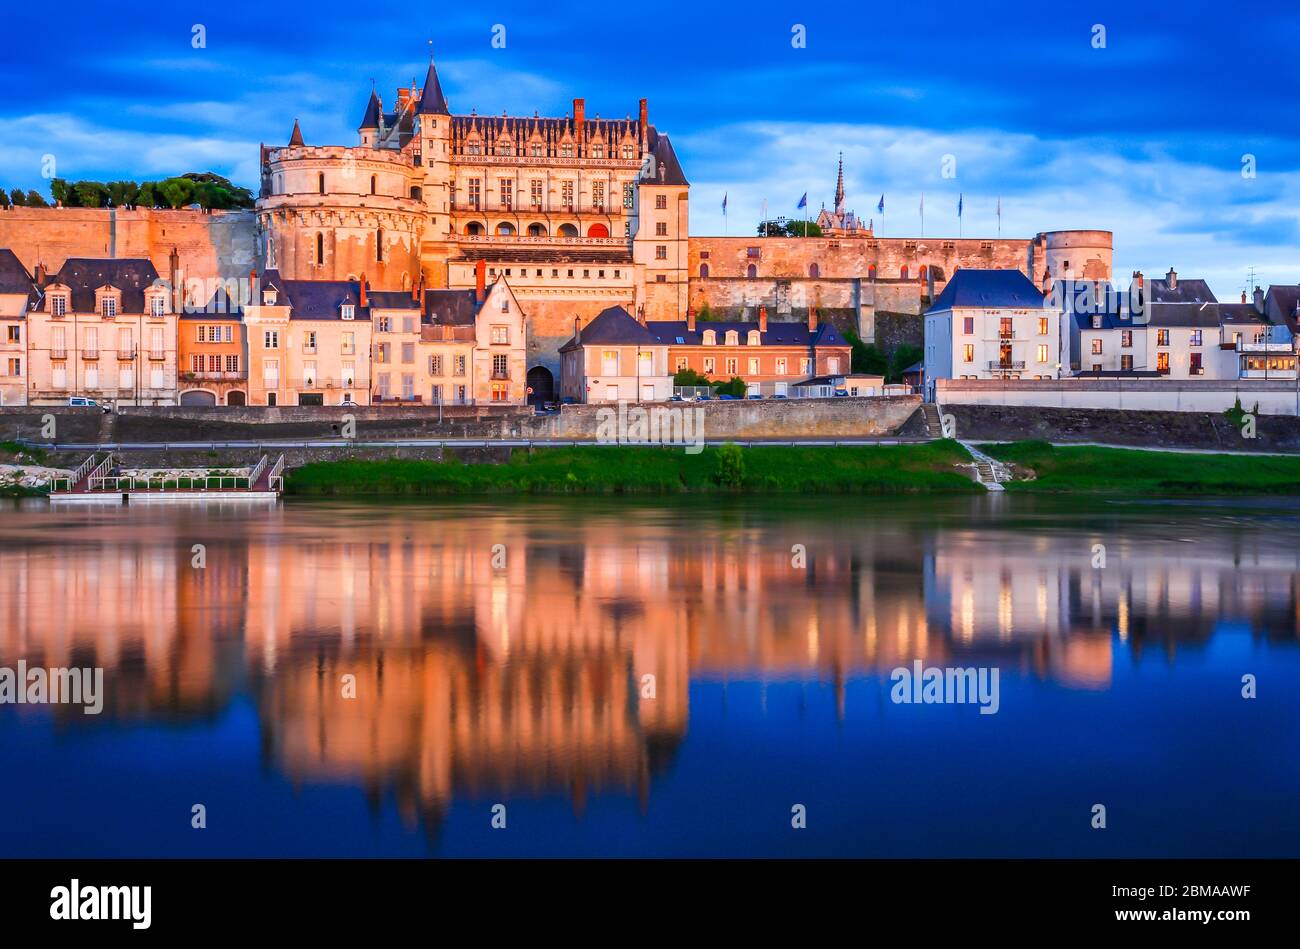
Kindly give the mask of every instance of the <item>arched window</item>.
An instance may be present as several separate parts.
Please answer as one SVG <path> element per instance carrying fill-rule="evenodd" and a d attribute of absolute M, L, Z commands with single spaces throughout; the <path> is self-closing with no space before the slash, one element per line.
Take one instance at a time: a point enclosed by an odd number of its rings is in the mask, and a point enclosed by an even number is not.
<path fill-rule="evenodd" d="M 377 192 L 377 176 L 373 175 L 370 178 L 370 194 L 374 196 Z"/>
<path fill-rule="evenodd" d="M 706 262 L 699 265 L 699 276 L 702 278 L 707 278 L 709 275 L 709 266 Z"/>
<path fill-rule="evenodd" d="M 920 265 L 918 272 L 918 277 L 921 281 L 925 281 L 927 277 L 927 265 Z"/>
<path fill-rule="evenodd" d="M 324 263 L 324 242 L 323 233 L 318 232 L 316 236 L 316 262 L 319 266 Z"/>
<path fill-rule="evenodd" d="M 609 235 L 608 229 L 604 224 L 596 223 L 589 227 L 587 236 L 594 238 L 607 238 Z"/>
<path fill-rule="evenodd" d="M 907 265 L 903 265 L 900 270 L 900 278 L 904 280 L 908 279 L 908 269 Z"/>
<path fill-rule="evenodd" d="M 877 270 L 875 263 L 869 266 L 868 276 L 870 280 L 876 280 Z"/>
<path fill-rule="evenodd" d="M 756 265 L 750 264 L 747 268 L 747 277 L 751 278 L 755 278 L 757 275 L 757 270 Z"/>
<path fill-rule="evenodd" d="M 318 192 L 321 194 L 325 194 L 325 177 L 324 173 L 318 173 Z"/>
<path fill-rule="evenodd" d="M 561 225 L 558 231 L 558 236 L 566 238 L 576 238 L 580 236 L 577 227 L 572 224 L 567 223 Z"/>
<path fill-rule="evenodd" d="M 378 228 L 376 232 L 376 262 L 383 262 L 384 258 L 384 241 L 383 243 L 384 234 L 382 228 Z"/>
<path fill-rule="evenodd" d="M 709 346 L 716 344 L 716 333 L 713 329 L 708 329 L 703 331 L 702 338 L 703 344 Z"/>
<path fill-rule="evenodd" d="M 734 330 L 730 330 L 725 332 L 725 344 L 729 346 L 734 346 L 739 344 L 738 332 Z"/>
<path fill-rule="evenodd" d="M 820 269 L 818 263 L 812 263 L 809 268 L 809 274 L 810 278 L 819 278 L 820 274 Z"/>
<path fill-rule="evenodd" d="M 417 201 L 422 200 L 422 190 L 420 186 L 411 186 L 410 191 L 410 198 Z"/>
<path fill-rule="evenodd" d="M 500 222 L 496 228 L 496 234 L 503 236 L 512 236 L 515 232 L 514 226 L 508 222 Z"/>
<path fill-rule="evenodd" d="M 761 344 L 761 336 L 759 330 L 750 330 L 747 334 L 747 345 L 756 346 Z"/>
<path fill-rule="evenodd" d="M 481 235 L 483 232 L 483 227 L 481 223 L 477 221 L 470 221 L 465 225 L 464 232 L 467 235 Z"/>
<path fill-rule="evenodd" d="M 528 236 L 533 237 L 544 237 L 547 233 L 545 225 L 538 223 L 533 223 L 528 226 Z"/>

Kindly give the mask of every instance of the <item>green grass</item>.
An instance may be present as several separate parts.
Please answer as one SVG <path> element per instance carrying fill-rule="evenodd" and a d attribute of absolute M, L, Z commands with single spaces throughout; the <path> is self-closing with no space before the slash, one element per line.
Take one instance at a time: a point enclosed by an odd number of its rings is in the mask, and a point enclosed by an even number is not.
<path fill-rule="evenodd" d="M 47 452 L 40 448 L 31 448 L 14 441 L 6 440 L 0 442 L 0 460 L 4 460 L 4 463 L 10 463 L 8 459 L 21 453 L 27 458 L 40 463 L 45 459 Z"/>
<path fill-rule="evenodd" d="M 1300 456 L 1292 457 L 1181 453 L 1082 446 L 1053 446 L 1040 440 L 981 446 L 992 457 L 1034 470 L 1037 478 L 1006 484 L 1008 491 L 1187 495 L 1300 494 Z"/>
<path fill-rule="evenodd" d="M 852 447 L 711 447 L 693 456 L 678 448 L 607 446 L 538 449 L 533 452 L 517 451 L 503 464 L 464 464 L 457 460 L 350 460 L 312 463 L 288 473 L 285 492 L 297 495 L 580 494 L 792 493 L 887 494 L 942 492 L 970 493 L 981 489 L 953 466 L 970 460 L 963 448 L 952 441 L 920 445 Z"/>

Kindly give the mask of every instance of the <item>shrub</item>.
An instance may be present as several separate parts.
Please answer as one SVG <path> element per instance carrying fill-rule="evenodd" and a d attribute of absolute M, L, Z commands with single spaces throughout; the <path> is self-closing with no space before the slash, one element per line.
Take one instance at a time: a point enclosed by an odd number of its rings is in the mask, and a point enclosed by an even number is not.
<path fill-rule="evenodd" d="M 717 450 L 717 466 L 715 478 L 718 484 L 736 489 L 742 486 L 745 478 L 745 462 L 743 448 L 733 443 L 726 443 Z"/>

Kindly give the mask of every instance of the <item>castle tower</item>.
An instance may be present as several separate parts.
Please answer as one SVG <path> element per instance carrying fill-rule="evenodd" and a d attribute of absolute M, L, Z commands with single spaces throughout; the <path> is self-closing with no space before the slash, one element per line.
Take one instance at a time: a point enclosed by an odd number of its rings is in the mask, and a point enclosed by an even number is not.
<path fill-rule="evenodd" d="M 427 213 L 427 219 L 422 233 L 420 255 L 425 283 L 428 288 L 446 288 L 449 284 L 447 261 L 454 249 L 453 220 L 452 209 L 454 173 L 451 164 L 451 117 L 448 104 L 441 88 L 434 63 L 431 58 L 416 111 L 417 155 L 414 159 L 416 175 L 423 171 L 420 198 Z"/>

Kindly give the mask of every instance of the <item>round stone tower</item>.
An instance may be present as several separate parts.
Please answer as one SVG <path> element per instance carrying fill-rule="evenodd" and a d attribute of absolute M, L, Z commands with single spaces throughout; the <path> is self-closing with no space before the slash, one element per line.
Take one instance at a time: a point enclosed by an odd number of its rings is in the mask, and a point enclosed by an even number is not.
<path fill-rule="evenodd" d="M 1110 280 L 1112 276 L 1112 258 L 1113 236 L 1109 230 L 1061 230 L 1041 233 L 1035 237 L 1033 251 L 1033 271 L 1036 284 L 1058 280 Z"/>

